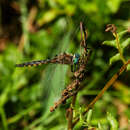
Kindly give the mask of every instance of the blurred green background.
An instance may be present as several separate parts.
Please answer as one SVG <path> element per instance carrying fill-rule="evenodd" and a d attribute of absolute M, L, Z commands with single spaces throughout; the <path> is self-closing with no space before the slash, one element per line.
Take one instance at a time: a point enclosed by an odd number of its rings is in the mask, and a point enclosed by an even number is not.
<path fill-rule="evenodd" d="M 105 32 L 105 28 L 107 24 L 111 23 L 115 24 L 117 28 L 117 32 L 121 32 L 130 29 L 130 0 L 81 0 L 83 1 L 75 0 L 1 0 L 0 3 L 0 130 L 21 130 L 25 129 L 38 130 L 62 130 L 67 129 L 67 121 L 65 116 L 66 110 L 69 107 L 70 99 L 66 105 L 62 105 L 52 113 L 49 112 L 50 106 L 53 106 L 54 102 L 60 98 L 61 92 L 72 80 L 72 74 L 69 66 L 59 65 L 45 65 L 29 68 L 15 68 L 15 64 L 33 60 L 47 59 L 63 52 L 74 53 L 80 53 L 80 33 L 79 24 L 81 20 L 84 24 L 88 32 L 88 37 L 87 41 L 88 47 L 92 49 L 92 55 L 88 64 L 88 75 L 85 81 L 85 87 L 78 95 L 75 109 L 76 113 L 80 113 L 80 109 L 86 106 L 100 91 L 106 83 L 119 69 L 122 65 L 122 62 L 115 56 L 118 52 L 117 49 L 109 45 L 104 45 L 103 42 L 115 39 L 110 32 Z M 130 129 L 130 71 L 127 71 L 121 75 L 115 83 L 94 106 L 91 122 L 87 125 L 105 130 L 112 128 L 111 129 L 115 130 L 119 128 L 122 130 L 126 129 Z M 130 33 L 123 35 L 122 42 L 126 45 L 123 54 L 127 61 L 130 57 Z M 76 125 L 75 129 L 79 130 L 86 127 L 81 122 Z M 111 125 L 114 121 L 115 128 Z"/>

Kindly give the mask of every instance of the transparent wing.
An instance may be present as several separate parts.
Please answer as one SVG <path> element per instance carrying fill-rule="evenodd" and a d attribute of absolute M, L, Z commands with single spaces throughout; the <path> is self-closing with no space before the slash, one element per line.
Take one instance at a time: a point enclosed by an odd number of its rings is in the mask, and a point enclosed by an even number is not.
<path fill-rule="evenodd" d="M 66 65 L 61 65 L 57 64 L 53 65 L 49 64 L 51 65 L 47 65 L 47 67 L 44 72 L 43 70 L 42 83 L 41 81 L 42 87 L 41 94 L 42 98 L 40 99 L 42 99 L 42 103 L 44 106 L 44 117 L 45 119 L 46 115 L 50 114 L 50 106 L 52 106 L 53 105 L 55 101 L 59 99 L 61 95 L 61 91 L 64 89 L 65 85 L 65 80 L 67 69 L 70 66 Z M 67 47 L 69 43 L 70 37 L 70 32 L 68 32 L 63 38 L 61 41 L 62 41 L 59 46 L 57 50 L 57 53 L 64 52 L 64 50 L 67 50 Z"/>
<path fill-rule="evenodd" d="M 43 80 L 42 85 L 43 86 L 42 89 L 44 89 L 40 92 L 43 92 L 42 95 L 46 95 L 47 96 L 43 96 L 42 101 L 44 107 L 46 108 L 44 112 L 44 120 L 49 113 L 50 115 L 50 106 L 52 106 L 56 100 L 60 98 L 61 96 L 61 92 L 65 87 L 65 81 L 67 69 L 70 66 L 62 65 L 47 65 L 47 67 L 45 71 L 43 73 L 42 82 Z M 56 42 L 59 42 L 59 46 L 58 44 L 56 44 L 57 48 L 54 52 L 54 54 L 60 54 L 62 51 L 62 54 L 65 50 L 67 53 L 67 51 L 71 45 L 70 46 L 71 40 L 74 38 L 71 36 L 74 36 L 74 30 L 72 29 L 73 27 L 69 25 L 70 27 L 67 29 L 69 30 L 68 32 L 64 34 L 63 38 Z M 76 25 L 78 25 L 78 28 L 80 22 Z M 75 31 L 77 32 L 77 27 Z"/>

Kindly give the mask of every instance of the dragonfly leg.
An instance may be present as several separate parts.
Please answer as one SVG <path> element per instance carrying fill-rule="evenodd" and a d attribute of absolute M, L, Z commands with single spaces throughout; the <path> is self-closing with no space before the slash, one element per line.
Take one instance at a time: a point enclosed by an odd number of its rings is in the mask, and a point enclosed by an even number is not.
<path fill-rule="evenodd" d="M 80 66 L 78 65 L 80 64 L 77 64 L 77 68 L 76 69 L 78 70 Z"/>
<path fill-rule="evenodd" d="M 71 72 L 74 72 L 73 67 L 73 65 L 71 65 Z"/>
<path fill-rule="evenodd" d="M 74 66 L 74 70 L 73 70 L 75 73 L 77 66 L 76 64 L 72 65 Z"/>
<path fill-rule="evenodd" d="M 74 72 L 79 69 L 79 64 L 75 64 L 71 65 L 71 72 Z"/>

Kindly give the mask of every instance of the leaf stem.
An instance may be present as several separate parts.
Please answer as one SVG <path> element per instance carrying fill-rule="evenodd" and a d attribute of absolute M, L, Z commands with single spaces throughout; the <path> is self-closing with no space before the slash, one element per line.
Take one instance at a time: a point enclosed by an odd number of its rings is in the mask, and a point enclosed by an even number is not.
<path fill-rule="evenodd" d="M 117 46 L 120 56 L 121 59 L 124 64 L 126 63 L 126 61 L 122 53 L 122 51 L 120 47 L 119 39 L 117 33 L 113 33 L 114 37 L 115 35 Z"/>
<path fill-rule="evenodd" d="M 8 125 L 5 112 L 3 107 L 0 107 L 0 113 L 2 122 L 4 129 L 4 130 L 8 130 Z"/>

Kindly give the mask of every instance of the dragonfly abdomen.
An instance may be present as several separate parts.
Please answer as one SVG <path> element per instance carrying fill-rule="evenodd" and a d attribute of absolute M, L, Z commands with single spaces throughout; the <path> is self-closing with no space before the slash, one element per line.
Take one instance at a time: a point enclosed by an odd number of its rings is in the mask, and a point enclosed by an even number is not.
<path fill-rule="evenodd" d="M 27 62 L 19 64 L 16 64 L 16 67 L 27 67 L 38 66 L 38 65 L 50 63 L 50 62 L 49 58 L 48 60 L 43 60 L 35 61 Z"/>
<path fill-rule="evenodd" d="M 34 61 L 22 63 L 20 64 L 16 64 L 16 67 L 26 67 L 37 66 L 43 64 L 50 64 L 48 63 L 57 64 L 65 64 L 72 65 L 73 63 L 73 56 L 69 54 L 63 53 L 63 54 L 53 57 L 55 58 L 44 60 Z M 78 60 L 75 60 L 75 62 L 78 62 Z"/>

